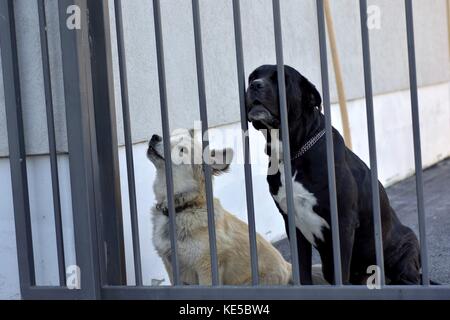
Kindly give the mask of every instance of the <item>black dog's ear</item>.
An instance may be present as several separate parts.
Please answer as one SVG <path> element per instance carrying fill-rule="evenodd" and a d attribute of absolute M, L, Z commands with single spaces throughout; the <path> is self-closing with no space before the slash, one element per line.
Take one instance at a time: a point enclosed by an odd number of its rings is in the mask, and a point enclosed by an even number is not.
<path fill-rule="evenodd" d="M 308 106 L 312 108 L 316 107 L 320 110 L 321 109 L 322 99 L 320 94 L 316 88 L 308 79 L 304 78 L 303 77 L 301 84 L 301 88 L 302 96 L 304 101 L 304 105 Z"/>
<path fill-rule="evenodd" d="M 312 88 L 310 95 L 310 100 L 311 106 L 321 109 L 322 101 L 321 95 L 320 94 L 316 88 L 316 87 L 312 85 L 311 84 Z"/>

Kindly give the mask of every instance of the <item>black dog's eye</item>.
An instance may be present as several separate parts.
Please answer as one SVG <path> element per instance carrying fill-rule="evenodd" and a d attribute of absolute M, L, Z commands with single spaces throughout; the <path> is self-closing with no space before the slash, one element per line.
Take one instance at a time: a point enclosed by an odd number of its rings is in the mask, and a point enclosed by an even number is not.
<path fill-rule="evenodd" d="M 276 81 L 277 79 L 277 74 L 275 73 L 273 73 L 270 78 L 272 81 Z"/>

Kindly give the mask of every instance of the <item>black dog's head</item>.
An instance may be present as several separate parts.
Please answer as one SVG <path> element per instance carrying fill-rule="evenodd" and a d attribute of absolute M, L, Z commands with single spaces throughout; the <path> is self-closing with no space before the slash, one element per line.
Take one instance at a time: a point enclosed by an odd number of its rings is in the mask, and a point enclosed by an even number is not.
<path fill-rule="evenodd" d="M 249 82 L 246 97 L 247 116 L 249 120 L 257 130 L 268 129 L 279 129 L 280 125 L 280 119 L 277 68 L 277 65 L 263 65 L 254 70 L 249 77 Z M 320 95 L 314 85 L 293 68 L 289 66 L 285 66 L 285 76 L 288 119 L 289 129 L 290 133 L 304 131 L 300 127 L 304 121 L 299 121 L 302 119 L 307 119 L 309 115 L 313 115 L 320 108 L 322 100 Z"/>

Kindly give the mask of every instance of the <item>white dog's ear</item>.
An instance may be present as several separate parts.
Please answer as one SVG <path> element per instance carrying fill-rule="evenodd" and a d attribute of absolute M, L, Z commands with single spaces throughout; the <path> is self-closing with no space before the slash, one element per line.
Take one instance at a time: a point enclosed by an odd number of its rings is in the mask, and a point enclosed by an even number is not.
<path fill-rule="evenodd" d="M 212 150 L 210 154 L 211 167 L 213 171 L 213 175 L 217 176 L 228 171 L 234 155 L 234 153 L 233 149 L 229 148 L 224 148 L 226 149 L 218 150 Z"/>

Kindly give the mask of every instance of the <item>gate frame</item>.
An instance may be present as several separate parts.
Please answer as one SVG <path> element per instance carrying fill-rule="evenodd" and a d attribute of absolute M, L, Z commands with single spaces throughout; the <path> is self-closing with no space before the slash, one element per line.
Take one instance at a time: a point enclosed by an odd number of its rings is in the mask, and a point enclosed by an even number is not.
<path fill-rule="evenodd" d="M 208 300 L 227 299 L 273 300 L 282 299 L 366 299 L 450 299 L 450 286 L 382 286 L 381 290 L 371 290 L 364 286 L 294 286 L 290 287 L 270 286 L 215 286 L 209 287 L 189 286 L 155 287 L 125 286 L 123 239 L 121 228 L 121 205 L 118 169 L 112 65 L 112 56 L 109 29 L 109 10 L 107 1 L 94 2 L 87 0 L 58 0 L 62 55 L 69 155 L 76 256 L 77 263 L 81 270 L 81 290 L 72 290 L 62 286 L 48 287 L 36 286 L 35 281 L 26 163 L 16 39 L 15 33 L 13 0 L 0 0 L 0 8 L 9 14 L 0 17 L 0 38 L 2 42 L 2 58 L 4 78 L 14 81 L 4 81 L 9 141 L 11 170 L 21 292 L 23 299 L 204 299 Z M 83 27 L 79 30 L 69 30 L 66 26 L 66 9 L 72 5 L 79 5 Z M 322 42 L 322 56 L 326 56 L 323 15 L 319 15 L 319 26 Z M 111 255 L 105 256 L 105 242 L 113 248 Z M 101 17 L 100 21 L 89 21 L 89 14 L 95 17 Z M 318 9 L 323 11 L 323 0 L 317 0 Z M 111 148 L 99 145 L 98 140 L 111 144 Z M 411 70 L 415 73 L 415 61 L 411 60 Z M 105 232 L 105 225 L 113 229 L 111 233 Z M 415 143 L 421 136 L 415 133 Z M 417 95 L 416 88 L 412 88 L 412 94 Z M 322 70 L 326 62 L 322 60 Z M 418 126 L 417 118 L 414 126 Z"/>
<path fill-rule="evenodd" d="M 0 17 L 0 37 L 2 44 L 2 61 L 4 78 L 12 81 L 4 81 L 10 154 L 10 159 L 20 286 L 22 299 L 101 299 L 101 286 L 107 283 L 121 285 L 126 283 L 121 207 L 117 137 L 115 121 L 111 44 L 109 30 L 109 10 L 108 3 L 104 1 L 72 0 L 58 0 L 59 24 L 61 43 L 68 146 L 69 155 L 76 262 L 80 270 L 80 289 L 70 289 L 65 286 L 37 286 L 35 276 L 26 166 L 26 156 L 23 125 L 13 0 L 0 0 L 0 10 L 8 14 Z M 69 6 L 78 6 L 81 20 L 82 28 L 78 30 L 69 30 L 66 20 Z M 104 239 L 104 226 L 114 230 Z M 104 142 L 112 148 L 97 144 L 97 140 Z M 93 16 L 100 19 L 89 20 L 89 13 Z M 105 247 L 114 249 L 106 249 L 109 253 L 105 256 Z M 105 113 L 107 117 L 100 117 L 101 113 Z"/>

